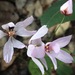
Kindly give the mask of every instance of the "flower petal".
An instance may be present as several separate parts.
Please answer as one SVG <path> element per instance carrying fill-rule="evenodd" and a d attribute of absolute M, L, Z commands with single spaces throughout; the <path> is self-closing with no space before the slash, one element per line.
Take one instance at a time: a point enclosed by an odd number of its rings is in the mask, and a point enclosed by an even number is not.
<path fill-rule="evenodd" d="M 30 57 L 32 57 L 32 53 L 35 48 L 35 46 L 34 45 L 30 45 L 28 46 L 27 55 Z"/>
<path fill-rule="evenodd" d="M 45 53 L 49 56 L 53 63 L 55 71 L 57 68 L 57 62 L 55 58 L 53 53 L 49 53 L 47 52 Z"/>
<path fill-rule="evenodd" d="M 72 37 L 72 35 L 70 35 L 65 37 L 59 38 L 57 39 L 52 42 L 53 43 L 58 43 L 60 46 L 60 48 L 65 47 L 70 41 Z"/>
<path fill-rule="evenodd" d="M 47 71 L 48 69 L 48 68 L 45 58 L 40 58 L 40 60 L 45 67 Z"/>
<path fill-rule="evenodd" d="M 3 51 L 3 57 L 6 63 L 9 63 L 11 60 L 14 52 L 12 43 L 10 37 L 9 39 L 4 46 Z"/>
<path fill-rule="evenodd" d="M 27 46 L 24 45 L 24 44 L 12 37 L 12 43 L 14 48 L 17 48 L 21 49 Z"/>
<path fill-rule="evenodd" d="M 48 31 L 48 29 L 46 25 L 43 26 L 31 37 L 30 41 L 33 40 L 38 39 L 44 36 Z"/>
<path fill-rule="evenodd" d="M 7 34 L 0 30 L 0 39 L 7 35 Z"/>
<path fill-rule="evenodd" d="M 32 59 L 34 62 L 39 68 L 42 74 L 43 75 L 44 75 L 44 67 L 43 66 L 38 59 L 32 57 Z"/>
<path fill-rule="evenodd" d="M 24 28 L 21 28 L 16 31 L 16 35 L 18 35 L 24 37 L 28 37 L 33 35 L 33 33 L 34 35 L 36 31 L 29 31 Z"/>
<path fill-rule="evenodd" d="M 21 21 L 17 23 L 16 22 L 16 27 L 20 27 L 18 28 L 22 27 L 26 27 L 31 24 L 34 20 L 33 16 L 31 16 L 29 17 L 23 21 Z"/>
<path fill-rule="evenodd" d="M 60 51 L 60 47 L 58 43 L 50 43 L 50 45 L 55 52 L 56 53 L 58 53 Z"/>
<path fill-rule="evenodd" d="M 15 26 L 13 22 L 9 22 L 9 23 L 2 25 L 2 27 L 4 30 L 8 30 L 10 26 L 11 27 L 15 27 Z"/>
<path fill-rule="evenodd" d="M 56 56 L 56 58 L 65 63 L 72 63 L 73 59 L 71 55 L 65 51 L 61 50 L 60 51 Z"/>
<path fill-rule="evenodd" d="M 31 57 L 32 56 L 38 58 L 43 58 L 45 56 L 45 52 L 44 45 L 43 42 L 41 46 L 37 46 L 30 44 L 28 47 L 27 55 Z"/>
<path fill-rule="evenodd" d="M 34 49 L 32 53 L 32 56 L 38 58 L 43 58 L 45 55 L 44 43 L 43 42 L 41 46 L 38 46 L 34 45 L 35 48 Z"/>

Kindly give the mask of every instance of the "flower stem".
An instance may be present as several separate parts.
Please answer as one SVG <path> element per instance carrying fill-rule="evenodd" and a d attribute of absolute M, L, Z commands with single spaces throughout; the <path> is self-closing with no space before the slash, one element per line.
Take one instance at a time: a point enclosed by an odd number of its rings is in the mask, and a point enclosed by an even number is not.
<path fill-rule="evenodd" d="M 65 16 L 64 16 L 61 21 L 60 23 L 52 33 L 50 40 L 52 40 L 52 39 L 55 34 L 55 33 L 59 28 L 63 22 L 65 18 Z"/>

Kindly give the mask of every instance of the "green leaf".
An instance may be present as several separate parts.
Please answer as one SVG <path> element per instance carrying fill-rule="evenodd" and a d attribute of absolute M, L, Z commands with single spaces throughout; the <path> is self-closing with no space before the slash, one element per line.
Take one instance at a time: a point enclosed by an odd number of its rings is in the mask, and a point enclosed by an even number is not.
<path fill-rule="evenodd" d="M 58 64 L 57 75 L 72 75 L 73 72 L 70 66 L 66 64 L 65 64 L 62 62 L 60 60 Z"/>
<path fill-rule="evenodd" d="M 64 15 L 60 13 L 60 8 L 62 4 L 66 2 L 66 0 L 57 0 L 57 2 L 56 2 L 46 10 L 42 16 L 40 17 L 41 23 L 41 25 L 47 25 L 49 27 L 53 26 L 57 24 L 61 23 L 62 19 L 64 18 Z M 65 17 L 64 21 L 62 23 L 67 21 L 70 21 L 75 20 L 75 10 L 74 10 L 72 15 L 66 16 Z M 75 9 L 75 3 L 73 1 L 73 9 Z"/>

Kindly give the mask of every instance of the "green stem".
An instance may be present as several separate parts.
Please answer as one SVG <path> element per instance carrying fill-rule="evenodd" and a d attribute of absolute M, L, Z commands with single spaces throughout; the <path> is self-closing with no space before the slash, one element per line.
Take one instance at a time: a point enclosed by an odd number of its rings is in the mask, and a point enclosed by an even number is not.
<path fill-rule="evenodd" d="M 57 26 L 55 30 L 52 34 L 50 40 L 52 39 L 55 34 L 55 33 L 59 28 L 63 22 L 65 18 L 65 15 L 62 19 L 62 20 L 58 26 Z"/>
<path fill-rule="evenodd" d="M 55 32 L 57 31 L 63 22 L 65 18 L 65 16 L 64 16 L 60 24 L 56 27 Z"/>

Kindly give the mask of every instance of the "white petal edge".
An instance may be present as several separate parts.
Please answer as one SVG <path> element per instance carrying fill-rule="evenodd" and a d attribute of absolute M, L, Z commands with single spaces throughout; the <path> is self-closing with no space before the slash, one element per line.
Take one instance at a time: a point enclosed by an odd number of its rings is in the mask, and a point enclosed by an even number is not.
<path fill-rule="evenodd" d="M 22 48 L 26 47 L 24 44 L 12 37 L 12 43 L 14 48 L 22 49 Z"/>
<path fill-rule="evenodd" d="M 67 36 L 63 37 L 57 39 L 52 42 L 53 43 L 58 43 L 60 47 L 60 48 L 64 47 L 68 44 L 69 44 L 70 41 L 72 37 L 72 35 Z"/>
<path fill-rule="evenodd" d="M 36 65 L 37 65 L 40 70 L 42 74 L 43 75 L 44 75 L 44 68 L 42 64 L 41 64 L 39 60 L 33 57 L 32 58 L 32 59 Z"/>
<path fill-rule="evenodd" d="M 7 35 L 7 34 L 0 30 L 0 39 Z"/>
<path fill-rule="evenodd" d="M 40 60 L 45 67 L 47 71 L 48 69 L 48 68 L 45 58 L 40 58 Z"/>
<path fill-rule="evenodd" d="M 42 26 L 34 35 L 33 35 L 29 41 L 30 42 L 32 40 L 38 39 L 44 36 L 48 31 L 47 25 Z"/>
<path fill-rule="evenodd" d="M 27 54 L 29 57 L 32 57 L 32 53 L 35 47 L 33 47 L 35 46 L 30 44 L 28 47 Z"/>
<path fill-rule="evenodd" d="M 18 22 L 16 23 L 16 27 L 20 27 L 18 28 L 22 27 L 26 27 L 31 24 L 34 20 L 33 16 L 31 16 L 27 18 L 23 21 Z"/>
<path fill-rule="evenodd" d="M 3 50 L 3 57 L 6 63 L 10 63 L 11 60 L 14 52 L 12 43 L 10 37 L 9 39 L 5 44 Z"/>
<path fill-rule="evenodd" d="M 57 68 L 57 62 L 54 56 L 52 56 L 52 54 L 46 52 L 47 56 L 48 55 L 52 62 L 54 66 L 55 71 Z"/>

